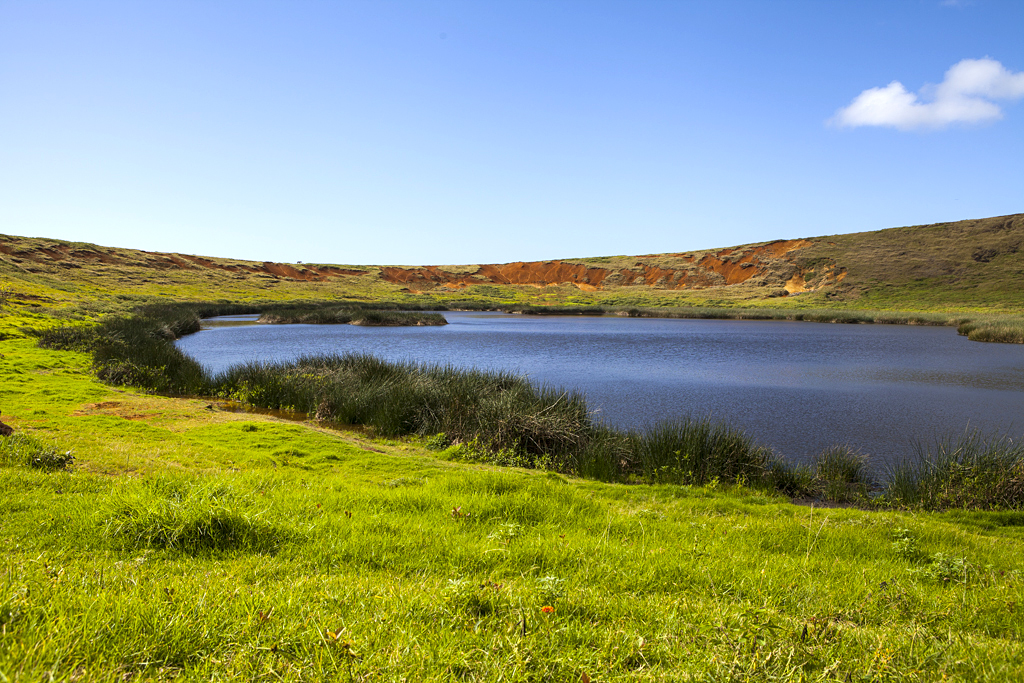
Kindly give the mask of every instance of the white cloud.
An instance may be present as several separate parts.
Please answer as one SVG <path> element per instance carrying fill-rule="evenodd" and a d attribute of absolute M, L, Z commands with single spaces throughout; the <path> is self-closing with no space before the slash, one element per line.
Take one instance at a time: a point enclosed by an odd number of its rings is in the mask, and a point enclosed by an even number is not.
<path fill-rule="evenodd" d="M 888 85 L 865 90 L 853 100 L 849 106 L 839 110 L 829 123 L 844 127 L 875 126 L 892 127 L 903 130 L 926 128 L 941 128 L 954 123 L 979 123 L 997 120 L 1003 117 L 1002 108 L 992 100 L 1014 100 L 1024 97 L 1024 72 L 1012 73 L 997 61 L 986 57 L 982 59 L 964 59 L 948 70 L 942 83 L 924 87 L 917 93 L 910 92 L 897 80 Z"/>

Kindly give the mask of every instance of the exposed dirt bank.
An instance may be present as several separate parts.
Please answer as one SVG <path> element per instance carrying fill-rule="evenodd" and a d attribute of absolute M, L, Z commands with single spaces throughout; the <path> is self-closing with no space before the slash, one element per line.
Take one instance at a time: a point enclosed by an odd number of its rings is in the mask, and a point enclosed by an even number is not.
<path fill-rule="evenodd" d="M 804 279 L 804 270 L 792 259 L 800 251 L 814 244 L 811 240 L 801 239 L 723 249 L 718 251 L 636 256 L 630 263 L 608 267 L 593 265 L 585 259 L 524 262 L 466 267 L 427 266 L 419 267 L 383 267 L 380 276 L 388 282 L 404 285 L 417 292 L 438 287 L 454 289 L 483 284 L 548 286 L 570 284 L 586 291 L 593 291 L 610 286 L 643 286 L 664 289 L 693 289 L 740 284 L 756 279 L 785 288 L 789 292 L 809 291 L 840 281 L 845 275 L 846 269 L 832 262 L 824 264 L 812 285 Z"/>

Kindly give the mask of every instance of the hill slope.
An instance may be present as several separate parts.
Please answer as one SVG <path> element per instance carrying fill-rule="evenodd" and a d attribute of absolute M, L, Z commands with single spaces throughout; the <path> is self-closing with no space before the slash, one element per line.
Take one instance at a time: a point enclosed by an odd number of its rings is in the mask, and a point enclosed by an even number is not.
<path fill-rule="evenodd" d="M 767 242 L 713 250 L 658 254 L 456 266 L 359 266 L 257 262 L 115 248 L 56 240 L 0 235 L 0 274 L 10 297 L 47 303 L 73 299 L 76 292 L 132 299 L 156 296 L 208 299 L 212 296 L 242 299 L 320 298 L 390 299 L 404 301 L 476 299 L 537 303 L 596 303 L 630 305 L 710 305 L 832 306 L 847 308 L 964 309 L 1018 311 L 1024 307 L 1024 292 L 1016 285 L 1024 272 L 1024 214 L 832 236 Z"/>

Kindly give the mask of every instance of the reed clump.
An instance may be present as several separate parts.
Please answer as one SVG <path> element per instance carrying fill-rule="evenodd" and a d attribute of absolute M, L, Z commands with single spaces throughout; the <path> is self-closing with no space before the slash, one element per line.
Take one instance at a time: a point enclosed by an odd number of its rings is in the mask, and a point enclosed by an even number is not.
<path fill-rule="evenodd" d="M 996 321 L 969 321 L 961 323 L 958 327 L 958 333 L 965 336 L 972 341 L 1010 343 L 1024 343 L 1024 320 L 1000 320 Z"/>
<path fill-rule="evenodd" d="M 713 480 L 729 481 L 762 479 L 769 468 L 771 451 L 757 446 L 743 432 L 707 419 L 684 418 L 679 420 L 657 423 L 628 436 L 630 470 L 646 482 L 705 485 Z"/>
<path fill-rule="evenodd" d="M 336 307 L 302 307 L 272 310 L 262 314 L 258 322 L 268 324 L 348 324 L 368 326 L 438 326 L 448 324 L 442 314 L 413 311 L 364 310 L 347 306 Z"/>
<path fill-rule="evenodd" d="M 912 455 L 893 466 L 889 472 L 886 496 L 896 506 L 930 509 L 1018 509 L 1024 506 L 1024 443 L 1016 442 L 1006 437 L 986 440 L 978 431 L 966 432 L 956 439 L 937 440 L 930 444 L 917 443 Z"/>
<path fill-rule="evenodd" d="M 773 454 L 769 459 L 763 479 L 766 486 L 783 494 L 795 498 L 814 496 L 817 490 L 815 483 L 815 475 L 812 469 L 805 464 L 790 462 Z"/>
<path fill-rule="evenodd" d="M 93 362 L 97 377 L 111 384 L 136 386 L 158 392 L 179 395 L 199 395 L 209 393 L 209 378 L 202 366 L 175 346 L 172 341 L 194 327 L 190 316 L 162 320 L 138 315 L 128 317 L 108 319 L 99 325 L 93 349 Z M 198 316 L 193 321 L 198 330 Z"/>
<path fill-rule="evenodd" d="M 866 500 L 870 489 L 874 483 L 867 456 L 849 446 L 832 446 L 813 458 L 814 486 L 819 497 L 828 502 L 846 503 Z"/>
<path fill-rule="evenodd" d="M 453 443 L 475 440 L 494 451 L 510 450 L 534 456 L 567 453 L 582 443 L 593 426 L 581 394 L 534 386 L 524 377 L 505 372 L 487 372 L 451 367 L 386 361 L 364 354 L 304 356 L 293 362 L 241 364 L 212 379 L 217 393 L 255 406 L 306 412 L 323 421 L 370 427 L 385 436 L 446 434 Z M 566 469 L 566 463 L 556 463 L 557 469 Z"/>

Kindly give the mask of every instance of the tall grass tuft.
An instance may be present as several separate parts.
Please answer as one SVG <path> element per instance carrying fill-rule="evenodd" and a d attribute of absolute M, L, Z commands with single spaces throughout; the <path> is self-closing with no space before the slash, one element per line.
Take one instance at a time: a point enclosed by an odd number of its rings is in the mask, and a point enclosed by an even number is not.
<path fill-rule="evenodd" d="M 740 480 L 761 479 L 769 468 L 770 451 L 757 446 L 742 432 L 708 419 L 685 418 L 680 420 L 661 422 L 631 435 L 631 469 L 648 481 L 683 484 L 705 484 L 714 479 L 730 482 Z"/>
<path fill-rule="evenodd" d="M 91 352 L 97 340 L 97 335 L 95 327 L 91 325 L 59 325 L 53 327 L 29 330 L 29 333 L 37 337 L 39 347 L 54 350 L 67 350 L 85 352 Z"/>
<path fill-rule="evenodd" d="M 385 436 L 408 434 L 432 435 L 442 432 L 453 442 L 477 441 L 489 449 L 515 451 L 531 456 L 549 456 L 555 469 L 568 470 L 572 461 L 570 454 L 584 444 L 594 427 L 581 394 L 534 387 L 526 378 L 509 373 L 466 370 L 450 367 L 388 362 L 365 354 L 343 355 L 305 356 L 293 362 L 271 363 L 248 363 L 231 368 L 214 379 L 216 390 L 223 395 L 260 407 L 295 410 L 308 413 L 323 421 L 366 426 Z"/>
<path fill-rule="evenodd" d="M 282 544 L 298 538 L 295 532 L 284 525 L 272 523 L 264 519 L 265 512 L 255 509 L 227 485 L 180 478 L 157 477 L 138 486 L 126 487 L 113 496 L 99 512 L 103 536 L 117 547 L 136 551 L 148 548 L 174 550 L 190 554 L 232 551 L 271 553 L 277 551 Z"/>
<path fill-rule="evenodd" d="M 814 477 L 821 497 L 827 501 L 844 503 L 865 499 L 873 483 L 867 456 L 848 446 L 832 446 L 814 457 Z"/>
<path fill-rule="evenodd" d="M 209 394 L 209 385 L 206 373 L 200 364 L 173 345 L 177 333 L 190 327 L 192 322 L 191 316 L 167 320 L 154 319 L 137 315 L 132 317 L 108 319 L 99 326 L 93 352 L 94 367 L 98 377 L 111 384 L 136 386 L 157 392 L 182 395 Z"/>
<path fill-rule="evenodd" d="M 896 464 L 889 470 L 886 497 L 898 506 L 932 509 L 1019 509 L 1024 507 L 1024 445 L 1005 437 L 986 441 L 978 431 L 965 433 L 956 439 L 938 440 L 929 445 L 917 443 L 912 456 Z"/>
<path fill-rule="evenodd" d="M 567 470 L 580 476 L 605 481 L 619 481 L 625 479 L 625 473 L 630 471 L 634 460 L 632 449 L 633 442 L 629 434 L 604 425 L 597 425 L 591 433 L 587 444 L 572 455 L 571 467 Z"/>
<path fill-rule="evenodd" d="M 27 467 L 48 472 L 64 470 L 71 467 L 75 459 L 71 451 L 63 451 L 51 445 L 45 444 L 26 434 L 18 433 L 7 437 L 0 437 L 0 467 Z"/>
<path fill-rule="evenodd" d="M 796 498 L 816 495 L 815 478 L 812 469 L 806 465 L 785 460 L 773 454 L 769 459 L 762 481 L 768 488 L 788 496 Z"/>

